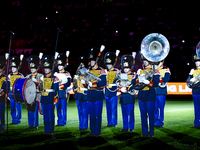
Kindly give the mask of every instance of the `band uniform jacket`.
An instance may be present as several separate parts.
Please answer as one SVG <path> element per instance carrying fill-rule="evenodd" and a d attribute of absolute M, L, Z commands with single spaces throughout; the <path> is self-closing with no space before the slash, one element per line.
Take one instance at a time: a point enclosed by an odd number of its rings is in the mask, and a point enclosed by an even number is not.
<path fill-rule="evenodd" d="M 92 74 L 100 78 L 102 80 L 97 82 L 94 80 L 90 80 L 91 83 L 92 81 L 92 87 L 89 87 L 88 90 L 87 97 L 88 95 L 88 100 L 90 101 L 94 101 L 103 100 L 105 97 L 105 95 L 103 91 L 107 83 L 106 78 L 106 73 L 104 69 L 100 67 L 96 66 L 96 67 L 88 71 Z"/>
<path fill-rule="evenodd" d="M 200 94 L 200 86 L 194 86 L 196 87 L 192 88 L 192 93 L 193 95 Z M 199 68 L 195 68 L 197 69 L 194 69 L 194 71 L 192 75 L 188 75 L 190 76 L 190 79 L 195 77 L 200 74 L 200 69 Z M 200 81 L 199 80 L 195 83 L 193 84 L 198 84 Z"/>
<path fill-rule="evenodd" d="M 58 93 L 59 87 L 58 82 L 59 84 L 59 80 L 58 78 L 54 76 L 51 79 L 51 74 L 44 76 L 43 80 L 42 89 L 43 89 L 41 93 L 42 93 L 41 100 L 40 102 L 43 104 L 53 104 L 54 102 L 54 98 L 58 99 Z"/>
<path fill-rule="evenodd" d="M 168 82 L 170 79 L 170 74 L 171 76 L 170 69 L 165 66 L 162 66 L 158 68 L 158 70 L 160 74 L 160 78 L 159 83 L 164 83 L 164 84 Z M 158 87 L 156 89 L 156 95 L 167 95 L 167 86 L 166 86 L 163 88 L 161 88 L 158 84 Z"/>
<path fill-rule="evenodd" d="M 84 77 L 82 76 L 77 76 L 77 78 L 75 79 L 77 83 L 77 91 L 74 96 L 75 99 L 81 101 L 86 101 L 87 99 L 87 87 L 86 89 L 82 83 L 81 84 L 81 79 L 82 81 Z"/>
<path fill-rule="evenodd" d="M 12 88 L 14 83 L 16 79 L 20 78 L 24 78 L 23 74 L 22 74 L 18 72 L 14 73 L 10 73 L 8 76 L 10 83 L 10 89 L 9 94 L 9 98 L 13 99 L 14 98 L 12 92 Z"/>
<path fill-rule="evenodd" d="M 117 86 L 116 81 L 117 83 L 117 77 L 119 73 L 119 70 L 115 68 L 113 68 L 109 70 L 106 70 L 107 76 L 106 75 L 107 79 L 107 83 L 105 91 L 105 95 L 106 97 L 110 97 L 117 96 Z"/>
<path fill-rule="evenodd" d="M 9 81 L 7 82 L 8 84 L 7 86 L 6 84 L 6 78 L 5 74 L 0 74 L 0 103 L 5 103 L 5 95 L 8 91 L 6 93 L 6 85 L 8 88 L 9 90 L 10 87 L 10 82 Z"/>
<path fill-rule="evenodd" d="M 156 92 L 155 88 L 158 86 L 159 82 L 160 75 L 158 70 L 157 69 L 154 73 L 153 77 L 151 78 L 150 83 L 143 88 L 144 89 L 139 90 L 137 97 L 139 100 L 146 101 L 156 101 Z M 149 68 L 146 68 L 140 71 L 140 75 L 153 70 L 151 67 L 147 67 Z M 136 75 L 132 80 L 131 84 L 135 85 L 135 84 L 139 82 L 138 75 Z"/>
<path fill-rule="evenodd" d="M 69 72 L 65 71 L 61 72 L 56 72 L 54 75 L 58 78 L 60 82 L 59 83 L 59 91 L 58 93 L 59 99 L 65 99 L 66 97 L 67 91 L 71 84 L 71 76 Z"/>
<path fill-rule="evenodd" d="M 134 104 L 135 103 L 135 99 L 134 95 L 130 95 L 129 93 L 121 93 L 120 100 L 120 104 Z M 136 77 L 136 74 L 130 71 L 130 72 L 127 73 L 128 77 L 128 81 L 130 81 L 130 83 L 135 75 Z M 126 87 L 127 91 L 131 89 L 134 89 L 134 85 L 132 84 L 130 84 L 130 85 Z"/>

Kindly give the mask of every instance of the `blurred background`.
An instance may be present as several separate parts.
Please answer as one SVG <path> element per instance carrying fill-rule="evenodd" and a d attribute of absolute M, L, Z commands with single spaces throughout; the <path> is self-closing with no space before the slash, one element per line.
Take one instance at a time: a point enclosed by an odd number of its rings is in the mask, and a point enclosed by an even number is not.
<path fill-rule="evenodd" d="M 0 6 L 0 54 L 3 55 L 9 50 L 10 31 L 15 33 L 12 39 L 11 55 L 25 54 L 22 67 L 19 71 L 25 75 L 29 73 L 27 65 L 27 60 L 30 55 L 38 55 L 40 51 L 46 54 L 54 55 L 57 32 L 57 27 L 63 31 L 59 34 L 57 52 L 64 53 L 68 50 L 70 51 L 69 60 L 69 66 L 65 69 L 70 72 L 72 76 L 75 74 L 78 63 L 78 58 L 82 55 L 87 55 L 90 49 L 95 46 L 105 45 L 105 52 L 110 51 L 114 52 L 118 49 L 121 51 L 119 55 L 119 62 L 121 56 L 125 54 L 130 54 L 133 52 L 137 52 L 134 72 L 141 66 L 141 61 L 138 56 L 141 43 L 144 37 L 151 33 L 160 33 L 166 37 L 170 44 L 170 51 L 166 59 L 164 65 L 170 68 L 171 72 L 171 77 L 170 81 L 185 82 L 188 76 L 190 69 L 196 67 L 192 61 L 192 54 L 196 52 L 196 46 L 199 41 L 200 28 L 198 3 L 178 0 L 174 2 L 170 0 L 165 1 L 135 0 L 43 0 L 39 1 L 27 0 L 6 0 Z M 116 67 L 120 68 L 119 63 Z M 103 60 L 102 65 L 103 68 Z"/>

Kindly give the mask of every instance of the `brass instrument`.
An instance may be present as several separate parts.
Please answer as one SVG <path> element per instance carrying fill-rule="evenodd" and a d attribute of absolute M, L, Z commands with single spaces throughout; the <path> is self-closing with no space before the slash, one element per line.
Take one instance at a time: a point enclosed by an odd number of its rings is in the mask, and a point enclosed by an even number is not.
<path fill-rule="evenodd" d="M 155 71 L 156 71 L 154 63 L 159 62 L 163 60 L 167 57 L 168 54 L 170 49 L 170 45 L 166 37 L 161 34 L 157 33 L 152 33 L 148 35 L 142 40 L 141 47 L 141 54 L 149 61 L 153 63 L 153 71 L 145 72 L 145 78 L 146 80 L 150 80 L 153 76 Z M 135 86 L 137 90 L 139 90 L 143 89 L 146 85 L 143 83 L 138 82 Z"/>

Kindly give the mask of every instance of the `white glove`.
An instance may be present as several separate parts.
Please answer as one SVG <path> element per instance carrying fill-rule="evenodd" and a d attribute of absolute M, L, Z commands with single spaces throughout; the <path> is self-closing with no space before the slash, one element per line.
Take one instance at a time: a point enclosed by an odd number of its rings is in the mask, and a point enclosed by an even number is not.
<path fill-rule="evenodd" d="M 191 69 L 190 73 L 189 74 L 189 75 L 193 75 L 194 69 Z"/>
<path fill-rule="evenodd" d="M 138 76 L 139 82 L 143 82 L 145 79 L 145 74 L 142 74 Z"/>
<path fill-rule="evenodd" d="M 76 79 L 77 81 L 78 75 L 74 75 L 74 79 Z"/>
<path fill-rule="evenodd" d="M 137 71 L 137 75 L 141 75 L 140 74 L 141 69 L 138 69 Z"/>
<path fill-rule="evenodd" d="M 81 80 L 82 85 L 83 84 L 87 84 L 85 82 L 85 80 Z"/>
<path fill-rule="evenodd" d="M 122 87 L 121 90 L 122 93 L 127 93 L 126 87 Z"/>
<path fill-rule="evenodd" d="M 36 78 L 32 78 L 33 83 L 34 82 L 37 82 Z"/>
<path fill-rule="evenodd" d="M 192 83 L 194 83 L 196 79 L 195 78 L 191 78 L 190 81 Z"/>
<path fill-rule="evenodd" d="M 149 84 L 151 82 L 145 79 L 143 81 L 144 84 Z"/>
<path fill-rule="evenodd" d="M 92 82 L 89 82 L 88 86 L 91 87 L 93 87 Z"/>

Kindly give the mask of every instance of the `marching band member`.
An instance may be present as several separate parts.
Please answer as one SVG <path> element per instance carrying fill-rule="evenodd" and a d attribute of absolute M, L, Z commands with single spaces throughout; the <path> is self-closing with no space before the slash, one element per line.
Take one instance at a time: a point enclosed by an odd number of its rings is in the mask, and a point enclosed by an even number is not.
<path fill-rule="evenodd" d="M 106 65 L 107 69 L 106 68 L 107 78 L 107 83 L 105 91 L 106 108 L 107 112 L 107 125 L 104 127 L 115 127 L 117 124 L 117 106 L 118 102 L 117 89 L 117 84 L 116 84 L 118 73 L 119 75 L 119 70 L 115 68 L 114 67 L 115 63 L 117 59 L 116 56 L 118 56 L 119 52 L 119 49 L 116 54 L 112 52 L 107 52 L 104 57 L 104 64 Z"/>
<path fill-rule="evenodd" d="M 57 60 L 57 67 L 59 72 L 57 72 L 54 74 L 59 80 L 59 90 L 58 94 L 59 100 L 58 98 L 58 103 L 56 103 L 57 113 L 58 118 L 56 127 L 57 126 L 65 126 L 67 121 L 67 98 L 69 93 L 67 91 L 71 84 L 71 76 L 69 72 L 65 71 L 65 66 L 66 68 L 68 61 L 67 63 L 69 52 L 68 50 L 66 57 L 63 53 L 62 53 L 58 55 Z"/>
<path fill-rule="evenodd" d="M 81 81 L 82 84 L 88 84 L 88 90 L 87 94 L 88 102 L 88 107 L 90 118 L 90 128 L 91 132 L 89 136 L 88 134 L 88 137 L 98 137 L 101 133 L 102 114 L 103 102 L 103 100 L 105 97 L 103 90 L 107 83 L 106 80 L 106 74 L 105 70 L 98 66 L 98 60 L 99 60 L 101 56 L 101 52 L 103 51 L 105 47 L 102 45 L 99 53 L 99 49 L 95 47 L 90 50 L 89 55 L 90 67 L 89 72 L 95 76 L 100 78 L 102 80 L 98 82 L 92 79 L 88 81 L 82 80 Z"/>
<path fill-rule="evenodd" d="M 74 78 L 74 86 L 73 86 L 75 94 L 74 97 L 76 101 L 77 105 L 79 120 L 79 127 L 78 131 L 86 131 L 88 128 L 88 112 L 87 107 L 88 103 L 87 98 L 87 87 L 83 87 L 85 86 L 80 82 L 82 81 L 84 76 L 80 75 L 75 75 Z M 79 66 L 77 70 L 78 70 L 84 67 L 87 68 L 88 62 L 88 58 L 84 56 L 80 56 L 78 62 Z"/>
<path fill-rule="evenodd" d="M 159 85 L 160 86 L 156 87 L 156 96 L 155 113 L 155 124 L 154 122 L 155 127 L 157 127 L 162 128 L 164 124 L 163 122 L 164 120 L 164 109 L 166 100 L 167 90 L 167 83 L 170 79 L 170 74 L 171 76 L 170 69 L 165 66 L 163 66 L 164 62 L 164 60 L 162 60 L 162 61 L 158 63 L 158 68 L 157 68 L 160 74 L 160 78 Z"/>
<path fill-rule="evenodd" d="M 127 86 L 123 87 L 119 87 L 119 90 L 121 94 L 120 98 L 120 102 L 122 111 L 123 127 L 119 132 L 127 132 L 129 128 L 130 130 L 130 132 L 134 132 L 134 125 L 135 123 L 134 112 L 135 96 L 128 93 L 128 92 L 130 89 L 130 87 L 133 91 L 134 87 L 132 84 L 131 86 L 131 81 L 134 76 L 137 74 L 131 71 L 132 69 L 133 68 L 135 55 L 137 53 L 134 53 L 134 56 L 128 55 L 123 55 L 121 59 L 121 65 L 122 69 L 121 72 L 125 74 L 127 78 L 127 82 L 128 80 L 130 82 Z M 120 77 L 121 79 L 123 78 L 121 77 Z"/>
<path fill-rule="evenodd" d="M 36 97 L 36 101 L 32 104 L 27 104 L 28 114 L 28 123 L 29 127 L 26 129 L 38 129 L 39 121 L 39 111 L 41 96 L 41 94 L 39 90 L 40 88 L 41 80 L 44 76 L 43 74 L 39 73 L 38 72 L 39 67 L 40 63 L 40 59 L 43 57 L 41 56 L 32 55 L 31 57 L 30 55 L 28 62 L 28 66 L 30 70 L 31 74 L 28 75 L 24 78 L 30 78 L 36 85 L 36 90 L 37 94 Z M 42 54 L 41 52 L 40 54 Z"/>
<path fill-rule="evenodd" d="M 139 101 L 139 105 L 141 116 L 142 131 L 143 135 L 140 137 L 146 138 L 150 138 L 154 137 L 154 114 L 155 110 L 156 94 L 155 88 L 158 86 L 159 82 L 160 75 L 158 70 L 155 71 L 150 81 L 144 78 L 145 74 L 145 72 L 153 72 L 152 66 L 151 65 L 149 61 L 141 54 L 141 58 L 143 62 L 144 68 L 142 69 L 138 69 L 137 74 L 132 80 L 132 84 L 136 86 L 136 83 L 142 83 L 146 86 L 145 87 L 139 90 L 137 97 Z M 148 123 L 147 118 L 149 118 L 149 126 Z"/>
<path fill-rule="evenodd" d="M 12 91 L 13 84 L 17 78 L 24 78 L 23 74 L 22 74 L 19 72 L 18 71 L 22 63 L 23 55 L 20 55 L 20 57 L 16 56 L 13 56 L 11 59 L 10 65 L 12 73 L 9 74 L 8 77 L 10 81 L 10 87 L 9 96 L 11 107 L 11 111 L 12 123 L 10 124 L 20 124 L 21 120 L 21 112 L 22 104 L 15 101 L 13 96 Z"/>
<path fill-rule="evenodd" d="M 1 89 L 0 94 L 0 133 L 4 133 L 3 132 L 5 128 L 5 93 L 6 93 L 8 93 L 8 91 L 6 92 L 6 86 L 10 87 L 9 82 L 7 82 L 9 84 L 7 85 L 6 85 L 6 75 L 4 74 L 3 73 L 5 66 L 5 61 L 6 61 L 4 57 L 2 56 L 0 56 L 0 91 Z"/>
<path fill-rule="evenodd" d="M 56 77 L 52 75 L 52 65 L 54 65 L 53 58 L 53 57 L 49 55 L 45 55 L 43 58 L 43 64 L 44 72 L 45 74 L 43 80 L 42 78 L 43 83 L 43 87 L 41 99 L 41 103 L 43 112 L 44 128 L 44 135 L 53 135 L 54 131 L 54 104 L 57 103 L 58 93 L 59 87 L 58 82 L 59 84 L 59 79 Z"/>
<path fill-rule="evenodd" d="M 188 81 L 191 85 L 192 90 L 192 94 L 194 106 L 194 126 L 190 127 L 193 128 L 195 128 L 200 129 L 200 104 L 199 106 L 200 100 L 200 81 L 198 77 L 198 76 L 200 73 L 200 58 L 195 54 L 192 59 L 196 66 L 196 68 L 195 69 L 191 69 L 189 75 L 188 80 L 190 81 Z"/>

